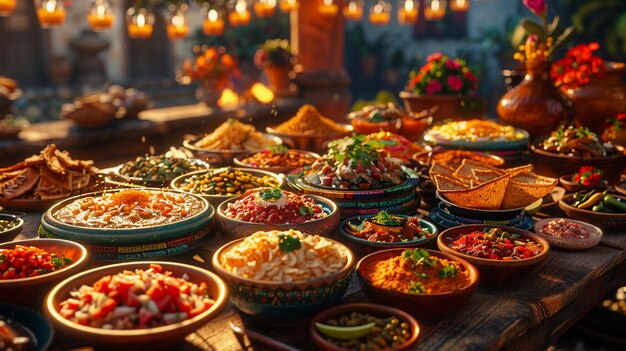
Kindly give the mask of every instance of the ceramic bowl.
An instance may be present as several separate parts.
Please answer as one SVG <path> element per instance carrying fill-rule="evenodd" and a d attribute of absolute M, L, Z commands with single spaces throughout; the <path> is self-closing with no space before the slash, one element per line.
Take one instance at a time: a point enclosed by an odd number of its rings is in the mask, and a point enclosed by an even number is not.
<path fill-rule="evenodd" d="M 48 321 L 40 314 L 33 310 L 16 305 L 6 304 L 0 304 L 0 319 L 5 321 L 10 320 L 10 324 L 15 323 L 27 330 L 35 337 L 35 344 L 33 348 L 28 350 L 39 351 L 43 351 L 48 350 L 53 339 L 54 335 L 54 330 Z"/>
<path fill-rule="evenodd" d="M 333 140 L 340 139 L 353 133 L 353 127 L 348 124 L 340 124 L 345 130 L 345 132 L 322 134 L 290 134 L 282 133 L 270 127 L 266 127 L 266 132 L 272 135 L 279 137 L 287 142 L 292 144 L 296 149 L 307 150 L 320 153 L 325 151 L 327 143 Z"/>
<path fill-rule="evenodd" d="M 485 224 L 479 225 L 469 225 L 450 228 L 442 232 L 437 239 L 438 248 L 443 252 L 465 259 L 472 264 L 479 270 L 484 281 L 492 283 L 503 283 L 513 279 L 530 270 L 547 258 L 550 251 L 550 245 L 548 241 L 536 234 L 524 230 L 511 227 Z M 448 246 L 454 236 L 461 234 L 468 234 L 474 231 L 483 230 L 486 228 L 500 228 L 506 232 L 518 234 L 531 239 L 544 247 L 543 251 L 535 256 L 527 259 L 515 260 L 498 260 L 482 258 L 458 252 Z"/>
<path fill-rule="evenodd" d="M 183 146 L 192 152 L 196 158 L 205 160 L 215 166 L 222 165 L 232 165 L 235 157 L 242 155 L 251 151 L 259 151 L 262 149 L 252 148 L 253 147 L 241 150 L 219 150 L 205 149 L 194 145 L 195 142 L 201 139 L 203 135 L 192 136 L 183 141 Z M 267 134 L 263 134 L 265 138 L 274 143 L 274 145 L 282 145 L 283 141 L 281 138 Z"/>
<path fill-rule="evenodd" d="M 11 223 L 12 227 L 4 231 L 0 231 L 0 242 L 4 242 L 13 240 L 22 230 L 24 225 L 24 221 L 21 217 L 23 216 L 7 213 L 0 213 L 0 220 L 7 221 Z"/>
<path fill-rule="evenodd" d="M 411 331 L 411 337 L 404 343 L 393 349 L 399 351 L 412 349 L 420 335 L 421 330 L 417 321 L 409 314 L 399 309 L 383 305 L 367 303 L 354 303 L 337 306 L 327 309 L 314 316 L 309 325 L 309 334 L 318 348 L 325 351 L 348 351 L 348 349 L 340 347 L 328 341 L 315 327 L 315 323 L 324 323 L 325 321 L 355 312 L 367 314 L 381 318 L 386 318 L 394 316 L 398 318 L 401 322 L 405 322 L 409 324 Z"/>
<path fill-rule="evenodd" d="M 407 312 L 421 320 L 427 320 L 434 321 L 459 311 L 463 306 L 467 304 L 478 284 L 479 278 L 479 272 L 472 264 L 465 260 L 453 255 L 443 252 L 428 250 L 429 254 L 436 257 L 457 261 L 469 272 L 470 282 L 468 285 L 457 291 L 429 294 L 411 294 L 383 288 L 375 286 L 365 277 L 364 272 L 365 267 L 372 262 L 377 262 L 401 255 L 405 249 L 390 249 L 387 250 L 375 252 L 364 257 L 358 262 L 356 269 L 358 278 L 362 288 L 365 293 L 376 302 L 393 306 Z"/>
<path fill-rule="evenodd" d="M 567 192 L 574 193 L 576 192 L 603 188 L 601 189 L 606 189 L 606 181 L 602 180 L 599 185 L 591 186 L 583 185 L 578 183 L 571 180 L 571 176 L 559 176 L 559 182 L 562 187 L 566 189 Z"/>
<path fill-rule="evenodd" d="M 13 249 L 17 245 L 32 246 L 72 259 L 73 263 L 63 269 L 33 277 L 5 280 L 0 280 L 0 301 L 7 303 L 12 303 L 35 307 L 36 308 L 40 307 L 41 301 L 50 288 L 60 281 L 81 271 L 86 264 L 88 257 L 86 248 L 82 245 L 72 241 L 57 239 L 30 239 L 26 240 L 13 241 L 1 244 L 0 249 Z"/>
<path fill-rule="evenodd" d="M 258 231 L 280 230 L 282 231 L 292 229 L 307 233 L 328 237 L 334 233 L 340 222 L 339 208 L 333 201 L 320 196 L 310 195 L 304 195 L 312 199 L 318 204 L 322 206 L 328 215 L 325 217 L 300 224 L 277 224 L 273 225 L 262 223 L 252 223 L 230 218 L 224 214 L 229 204 L 232 204 L 242 197 L 232 198 L 221 203 L 217 209 L 217 217 L 220 228 L 222 234 L 232 239 L 246 237 Z"/>
<path fill-rule="evenodd" d="M 580 209 L 569 204 L 570 203 L 574 194 L 568 194 L 559 201 L 559 208 L 564 211 L 568 217 L 590 223 L 600 228 L 605 232 L 622 232 L 626 226 L 626 213 L 609 213 L 595 212 L 585 209 Z M 614 196 L 626 201 L 626 196 L 621 196 L 614 195 Z"/>
<path fill-rule="evenodd" d="M 299 167 L 278 166 L 274 167 L 258 167 L 242 162 L 244 159 L 257 153 L 255 150 L 254 152 L 250 152 L 240 155 L 236 156 L 233 160 L 234 164 L 239 167 L 243 167 L 248 168 L 261 170 L 277 174 L 281 173 L 286 174 Z M 316 153 L 308 151 L 302 150 L 296 150 L 292 149 L 289 151 L 294 151 L 300 154 L 305 154 L 310 156 L 316 159 L 320 157 L 320 155 Z"/>
<path fill-rule="evenodd" d="M 226 282 L 229 288 L 231 303 L 242 312 L 264 323 L 280 325 L 289 325 L 306 321 L 309 317 L 323 309 L 331 306 L 337 303 L 342 299 L 348 288 L 354 263 L 354 255 L 350 249 L 337 241 L 330 240 L 347 252 L 347 261 L 345 265 L 340 271 L 312 280 L 288 283 L 264 281 L 240 277 L 224 269 L 221 263 L 223 254 L 245 239 L 241 238 L 233 241 L 219 248 L 213 256 L 212 263 L 215 270 Z"/>
<path fill-rule="evenodd" d="M 562 238 L 554 236 L 545 232 L 543 229 L 545 225 L 554 220 L 558 220 L 560 218 L 545 218 L 535 223 L 534 228 L 535 233 L 547 240 L 552 246 L 566 249 L 577 250 L 581 250 L 591 248 L 599 244 L 602 238 L 603 234 L 602 230 L 599 228 L 586 222 L 569 219 L 564 219 L 565 221 L 577 224 L 589 231 L 590 237 L 586 239 L 568 238 Z"/>
<path fill-rule="evenodd" d="M 376 215 L 367 215 L 365 216 L 355 216 L 341 222 L 339 226 L 339 230 L 344 241 L 360 256 L 364 256 L 373 252 L 388 249 L 397 248 L 408 249 L 406 248 L 424 247 L 436 239 L 438 232 L 437 227 L 432 223 L 423 219 L 419 220 L 420 226 L 428 231 L 432 235 L 424 238 L 419 238 L 412 241 L 404 242 L 387 242 L 371 241 L 360 238 L 353 235 L 349 232 L 348 227 L 349 224 L 358 225 L 364 221 L 375 216 Z M 394 214 L 394 216 L 406 218 L 411 217 L 406 215 Z"/>
<path fill-rule="evenodd" d="M 132 184 L 136 184 L 149 187 L 168 187 L 171 182 L 175 177 L 167 177 L 164 179 L 154 179 L 128 176 L 120 173 L 120 170 L 123 168 L 124 164 L 121 164 L 111 169 L 111 173 L 127 182 Z M 203 160 L 197 159 L 188 159 L 189 163 L 198 168 L 195 169 L 209 168 L 209 164 Z M 159 159 L 159 157 L 150 157 L 150 159 Z"/>
<path fill-rule="evenodd" d="M 181 341 L 187 335 L 197 330 L 217 315 L 227 302 L 228 290 L 223 281 L 216 275 L 204 269 L 189 265 L 180 263 L 152 261 L 153 262 L 130 262 L 104 266 L 86 271 L 64 280 L 53 288 L 45 301 L 44 312 L 56 329 L 64 334 L 92 345 L 110 349 L 143 349 L 147 350 L 160 349 L 172 346 Z M 77 324 L 59 315 L 59 303 L 70 297 L 70 292 L 84 285 L 91 285 L 103 276 L 115 274 L 124 270 L 147 269 L 151 263 L 162 265 L 164 271 L 171 271 L 175 277 L 186 274 L 191 282 L 206 282 L 209 294 L 215 300 L 215 304 L 208 310 L 190 319 L 174 324 L 147 329 L 127 330 L 108 330 Z"/>
<path fill-rule="evenodd" d="M 511 209 L 499 210 L 485 210 L 466 207 L 455 204 L 449 200 L 440 191 L 436 191 L 436 195 L 439 200 L 444 203 L 447 210 L 451 213 L 457 216 L 470 219 L 499 221 L 510 220 L 524 214 L 525 207 Z"/>
<path fill-rule="evenodd" d="M 185 192 L 182 188 L 182 186 L 187 179 L 196 175 L 201 175 L 209 172 L 220 173 L 227 168 L 219 168 L 217 169 L 203 170 L 189 173 L 179 176 L 171 181 L 170 187 L 178 191 Z M 280 189 L 283 185 L 283 178 L 274 173 L 263 170 L 248 168 L 244 168 L 232 167 L 234 169 L 251 174 L 258 177 L 270 176 L 276 180 Z M 223 202 L 237 196 L 235 195 L 210 195 L 190 193 L 204 198 L 212 205 L 216 208 Z"/>

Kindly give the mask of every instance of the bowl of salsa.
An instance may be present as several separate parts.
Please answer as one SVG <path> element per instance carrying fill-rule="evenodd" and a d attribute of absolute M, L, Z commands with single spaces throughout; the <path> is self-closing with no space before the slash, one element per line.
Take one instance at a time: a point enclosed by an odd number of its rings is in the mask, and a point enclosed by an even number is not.
<path fill-rule="evenodd" d="M 567 249 L 578 250 L 587 249 L 596 246 L 602 238 L 603 234 L 602 230 L 596 226 L 585 222 L 566 218 L 546 218 L 535 223 L 534 228 L 536 233 L 547 240 L 553 246 Z"/>

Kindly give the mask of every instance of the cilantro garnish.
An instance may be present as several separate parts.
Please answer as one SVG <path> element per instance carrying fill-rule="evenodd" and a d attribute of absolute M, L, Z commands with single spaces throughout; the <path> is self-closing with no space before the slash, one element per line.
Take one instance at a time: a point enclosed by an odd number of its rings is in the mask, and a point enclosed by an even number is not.
<path fill-rule="evenodd" d="M 370 115 L 368 119 L 369 119 L 370 122 L 377 123 L 383 122 L 386 120 L 384 116 L 380 113 L 379 112 L 375 112 Z"/>
<path fill-rule="evenodd" d="M 284 252 L 287 253 L 297 250 L 301 248 L 301 243 L 299 238 L 297 237 L 284 234 L 279 234 L 278 236 L 280 241 L 279 242 L 279 249 Z"/>
<path fill-rule="evenodd" d="M 453 264 L 449 264 L 444 267 L 438 272 L 439 277 L 444 278 L 452 278 L 456 276 L 457 274 L 457 268 Z"/>
<path fill-rule="evenodd" d="M 418 294 L 426 292 L 426 290 L 423 284 L 424 283 L 422 283 L 418 281 L 411 281 L 409 282 L 408 291 L 409 293 Z"/>
<path fill-rule="evenodd" d="M 285 154 L 289 152 L 289 148 L 287 146 L 280 144 L 282 145 L 276 145 L 269 147 L 269 151 L 274 154 Z"/>
<path fill-rule="evenodd" d="M 259 194 L 262 200 L 270 201 L 272 200 L 276 200 L 280 199 L 283 195 L 283 193 L 281 189 L 277 188 L 268 188 L 260 191 Z"/>
<path fill-rule="evenodd" d="M 379 211 L 375 216 L 371 218 L 371 221 L 377 224 L 389 226 L 398 226 L 402 224 L 402 222 L 401 218 L 394 216 L 390 214 L 386 211 Z"/>
<path fill-rule="evenodd" d="M 352 137 L 348 137 L 333 141 L 327 146 L 329 147 L 328 156 L 332 157 L 337 162 L 342 162 L 347 159 L 350 160 L 359 160 L 363 167 L 368 167 L 378 159 L 379 155 L 377 150 L 383 148 L 384 144 L 376 140 L 365 141 L 366 135 L 357 135 Z"/>
<path fill-rule="evenodd" d="M 429 266 L 432 266 L 436 264 L 437 260 L 436 258 L 430 258 L 430 254 L 426 250 L 422 249 L 409 249 L 402 252 L 402 257 L 407 260 L 412 261 L 413 265 L 425 264 Z"/>
<path fill-rule="evenodd" d="M 304 216 L 311 215 L 313 214 L 313 208 L 309 206 L 302 206 L 298 208 L 300 209 L 299 210 L 300 214 Z"/>

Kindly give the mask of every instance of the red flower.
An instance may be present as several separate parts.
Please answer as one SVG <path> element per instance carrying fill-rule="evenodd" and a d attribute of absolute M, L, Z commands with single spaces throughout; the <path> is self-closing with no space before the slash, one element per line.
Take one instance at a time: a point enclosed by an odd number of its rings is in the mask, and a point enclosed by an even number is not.
<path fill-rule="evenodd" d="M 547 8 L 546 1 L 544 0 L 523 0 L 523 3 L 529 10 L 538 15 L 544 17 L 546 13 Z"/>
<path fill-rule="evenodd" d="M 439 60 L 442 58 L 443 58 L 443 54 L 441 52 L 437 52 L 432 54 L 427 57 L 427 62 L 431 62 Z"/>
<path fill-rule="evenodd" d="M 603 78 L 605 74 L 605 65 L 603 60 L 599 57 L 593 55 L 593 52 L 599 48 L 599 43 L 591 43 L 589 44 L 580 44 L 569 50 L 564 58 L 555 62 L 552 66 L 551 71 L 551 76 L 556 85 L 565 89 L 578 87 L 589 82 L 591 78 Z"/>
<path fill-rule="evenodd" d="M 463 86 L 463 82 L 459 76 L 455 75 L 449 75 L 446 81 L 448 86 L 454 91 L 460 91 Z"/>
<path fill-rule="evenodd" d="M 423 75 L 419 74 L 414 77 L 414 78 L 410 80 L 408 87 L 412 89 L 416 85 L 421 81 Z"/>
<path fill-rule="evenodd" d="M 586 186 L 596 186 L 602 181 L 603 171 L 596 168 L 592 166 L 584 166 L 580 168 L 579 172 L 572 177 L 573 181 Z"/>
<path fill-rule="evenodd" d="M 460 69 L 460 65 L 457 59 L 448 59 L 445 63 L 446 67 L 452 70 L 458 70 Z"/>
<path fill-rule="evenodd" d="M 477 81 L 476 77 L 472 72 L 468 71 L 465 73 L 465 77 L 472 83 Z"/>
<path fill-rule="evenodd" d="M 427 95 L 433 95 L 441 91 L 442 87 L 442 85 L 440 81 L 436 79 L 434 79 L 430 81 L 425 88 Z"/>

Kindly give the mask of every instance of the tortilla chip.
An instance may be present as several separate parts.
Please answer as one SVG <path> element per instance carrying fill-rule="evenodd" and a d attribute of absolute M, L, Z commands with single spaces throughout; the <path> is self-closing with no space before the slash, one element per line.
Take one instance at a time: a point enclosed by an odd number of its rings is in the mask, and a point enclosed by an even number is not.
<path fill-rule="evenodd" d="M 468 185 L 464 184 L 464 183 L 452 178 L 445 176 L 446 175 L 434 174 L 433 181 L 437 188 L 441 192 L 448 191 L 465 190 L 469 189 Z"/>
<path fill-rule="evenodd" d="M 491 170 L 476 169 L 472 169 L 472 174 L 474 179 L 473 179 L 476 184 L 482 184 L 482 183 L 490 181 L 502 176 L 502 174 Z"/>
<path fill-rule="evenodd" d="M 505 173 L 501 170 L 496 168 L 471 159 L 463 159 L 462 164 L 455 170 L 454 175 L 455 177 L 460 178 L 473 179 L 474 177 L 472 170 L 490 170 L 502 176 Z"/>
<path fill-rule="evenodd" d="M 501 209 L 500 208 L 504 199 L 505 191 L 510 178 L 510 174 L 505 174 L 493 180 L 481 184 L 473 188 L 465 190 L 454 190 L 440 191 L 452 202 L 460 206 L 478 209 L 493 210 Z"/>
<path fill-rule="evenodd" d="M 454 177 L 453 175 L 455 171 L 456 170 L 443 163 L 439 162 L 432 162 L 431 169 L 430 167 L 429 173 L 432 179 L 433 175 L 438 174 L 446 176 L 451 178 L 455 178 Z"/>
<path fill-rule="evenodd" d="M 503 209 L 519 208 L 527 206 L 550 193 L 554 187 L 558 184 L 558 179 L 541 176 L 534 173 L 526 172 L 512 177 L 506 189 L 506 195 L 502 204 Z"/>
<path fill-rule="evenodd" d="M 532 165 L 530 164 L 522 166 L 517 167 L 503 170 L 511 175 L 511 177 L 514 177 L 521 173 L 527 173 L 532 171 Z"/>

